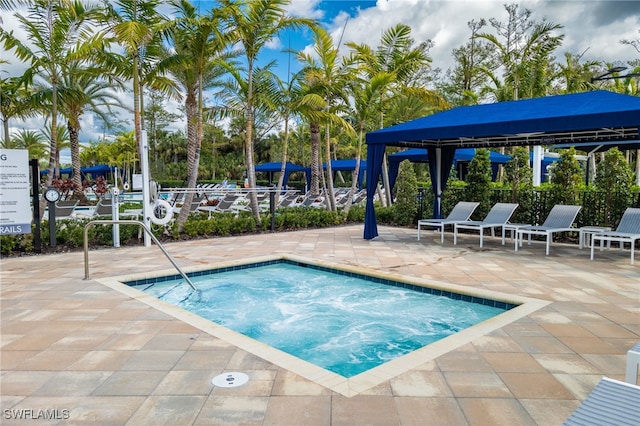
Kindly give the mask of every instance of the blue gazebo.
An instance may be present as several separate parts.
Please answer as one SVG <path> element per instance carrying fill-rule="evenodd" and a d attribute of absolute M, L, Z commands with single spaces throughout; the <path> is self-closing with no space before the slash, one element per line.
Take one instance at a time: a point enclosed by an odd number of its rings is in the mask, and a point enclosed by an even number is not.
<path fill-rule="evenodd" d="M 341 159 L 339 160 L 331 160 L 331 166 L 332 172 L 341 171 L 349 171 L 354 172 L 356 165 L 356 159 Z M 367 164 L 365 160 L 360 160 L 360 164 L 359 171 L 357 179 L 358 187 L 362 188 L 362 185 L 365 175 Z M 323 170 L 327 170 L 326 161 L 323 165 Z"/>
<path fill-rule="evenodd" d="M 640 97 L 599 90 L 594 91 L 480 105 L 463 106 L 371 132 L 366 135 L 367 151 L 367 200 L 365 216 L 364 239 L 371 239 L 378 236 L 373 197 L 380 176 L 386 145 L 427 149 L 433 191 L 436 196 L 434 207 L 434 218 L 442 217 L 441 198 L 457 148 L 528 146 L 567 144 L 578 146 L 582 143 L 611 141 L 623 144 L 640 139 Z"/>
<path fill-rule="evenodd" d="M 301 166 L 291 162 L 286 162 L 285 167 L 285 174 L 284 179 L 282 184 L 286 186 L 289 179 L 291 173 L 297 172 L 301 172 L 305 174 L 306 184 L 308 188 L 311 176 L 311 172 L 309 167 Z M 260 172 L 269 173 L 269 184 L 273 183 L 274 173 L 278 173 L 282 171 L 282 162 L 270 162 L 269 163 L 265 163 L 255 166 L 255 171 Z"/>

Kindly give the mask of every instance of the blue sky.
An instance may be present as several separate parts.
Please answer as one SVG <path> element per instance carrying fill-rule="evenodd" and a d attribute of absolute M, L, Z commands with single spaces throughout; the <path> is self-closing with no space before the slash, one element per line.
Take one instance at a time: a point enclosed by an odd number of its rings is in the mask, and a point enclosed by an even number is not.
<path fill-rule="evenodd" d="M 373 47 L 377 45 L 383 32 L 399 23 L 409 25 L 412 29 L 412 36 L 418 43 L 430 39 L 435 44 L 429 53 L 432 59 L 432 67 L 441 69 L 444 73 L 454 66 L 451 59 L 452 50 L 466 43 L 469 36 L 468 21 L 493 18 L 504 23 L 508 17 L 503 4 L 514 3 L 506 0 L 292 0 L 287 9 L 291 15 L 315 18 L 321 22 L 337 42 L 342 35 L 342 42 L 366 43 Z M 640 40 L 640 8 L 637 1 L 617 0 L 529 0 L 516 2 L 522 10 L 526 8 L 531 10 L 531 21 L 538 22 L 544 19 L 561 25 L 565 38 L 556 55 L 558 61 L 564 61 L 564 53 L 581 54 L 583 60 L 604 60 L 614 65 L 619 65 L 627 61 L 640 59 L 640 53 L 631 46 L 620 44 L 621 39 Z M 310 34 L 285 32 L 270 48 L 263 51 L 265 58 L 277 58 L 280 63 L 281 75 L 286 73 L 288 55 L 283 52 L 290 42 L 293 49 L 311 49 Z M 101 130 L 90 114 L 84 114 L 82 125 L 81 141 L 98 140 L 101 136 Z M 43 127 L 42 120 L 31 119 L 25 122 L 11 122 L 11 129 L 26 128 L 37 130 Z M 14 61 L 9 65 L 2 64 L 2 71 L 11 75 L 20 75 L 25 67 Z M 19 30 L 14 19 L 3 16 L 3 25 L 9 30 Z M 215 2 L 192 0 L 204 11 L 211 7 Z M 7 53 L 0 51 L 0 59 L 11 59 Z M 126 94 L 125 101 L 131 105 L 130 94 Z M 168 105 L 174 111 L 178 111 L 178 105 Z M 492 33 L 492 26 L 486 25 L 485 30 Z M 293 64 L 293 70 L 299 69 L 299 65 Z M 176 128 L 182 128 L 182 123 L 176 123 Z M 170 10 L 165 7 L 164 14 Z"/>

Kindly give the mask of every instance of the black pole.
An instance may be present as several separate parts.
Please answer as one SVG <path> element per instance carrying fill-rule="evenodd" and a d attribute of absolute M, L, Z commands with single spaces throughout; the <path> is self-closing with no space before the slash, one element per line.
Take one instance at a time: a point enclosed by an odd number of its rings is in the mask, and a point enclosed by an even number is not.
<path fill-rule="evenodd" d="M 42 242 L 41 241 L 41 222 L 39 202 L 40 191 L 39 187 L 40 179 L 37 159 L 32 159 L 28 162 L 31 168 L 32 179 L 31 177 L 32 185 L 32 194 L 33 216 L 34 228 L 33 232 L 34 240 L 34 251 L 37 253 L 41 253 Z"/>
<path fill-rule="evenodd" d="M 50 247 L 55 249 L 57 240 L 56 237 L 56 221 L 55 219 L 56 207 L 54 202 L 48 202 L 48 217 L 50 237 Z"/>
<path fill-rule="evenodd" d="M 269 194 L 270 198 L 270 205 L 271 225 L 271 231 L 275 233 L 275 191 L 271 190 Z"/>

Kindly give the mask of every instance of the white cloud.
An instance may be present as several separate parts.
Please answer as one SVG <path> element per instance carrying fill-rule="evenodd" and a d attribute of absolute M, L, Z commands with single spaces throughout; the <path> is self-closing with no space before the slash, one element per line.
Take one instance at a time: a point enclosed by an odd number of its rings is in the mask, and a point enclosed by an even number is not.
<path fill-rule="evenodd" d="M 503 5 L 510 2 L 487 0 L 468 1 L 458 0 L 378 0 L 376 7 L 363 10 L 357 15 L 350 18 L 342 40 L 368 44 L 375 46 L 384 31 L 400 22 L 412 27 L 412 35 L 417 43 L 429 39 L 436 42 L 430 53 L 433 60 L 432 66 L 446 70 L 454 65 L 451 58 L 452 50 L 466 43 L 470 35 L 467 23 L 471 21 L 488 20 L 484 30 L 491 33 L 493 29 L 488 22 L 491 17 L 505 23 L 509 17 Z M 566 52 L 578 54 L 588 49 L 584 58 L 619 63 L 638 58 L 638 53 L 631 47 L 619 43 L 621 39 L 640 39 L 640 9 L 637 2 L 627 1 L 537 1 L 518 2 L 521 11 L 528 7 L 532 12 L 531 21 L 538 22 L 544 19 L 563 26 L 561 32 L 566 36 L 562 46 L 556 53 L 560 61 Z M 330 25 L 329 29 L 336 40 L 344 26 L 344 16 L 338 16 Z"/>

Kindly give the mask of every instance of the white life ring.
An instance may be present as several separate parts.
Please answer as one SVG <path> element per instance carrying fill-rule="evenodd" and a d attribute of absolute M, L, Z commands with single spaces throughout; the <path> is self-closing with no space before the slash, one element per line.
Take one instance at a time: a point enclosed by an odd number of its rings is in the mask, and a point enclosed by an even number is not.
<path fill-rule="evenodd" d="M 130 188 L 130 186 L 128 182 L 125 182 L 123 185 L 123 189 L 126 191 L 128 191 Z"/>
<path fill-rule="evenodd" d="M 171 220 L 173 216 L 173 211 L 172 207 L 168 202 L 164 200 L 158 199 L 154 203 L 150 204 L 150 208 L 152 209 L 152 213 L 150 217 L 150 221 L 155 224 L 160 225 L 164 225 L 168 224 Z M 165 213 L 163 217 L 156 217 L 156 210 L 161 210 L 163 209 Z"/>
<path fill-rule="evenodd" d="M 158 183 L 154 180 L 150 180 L 149 183 L 149 188 L 150 198 L 151 202 L 155 202 L 159 197 L 158 198 L 159 191 L 159 187 Z"/>

